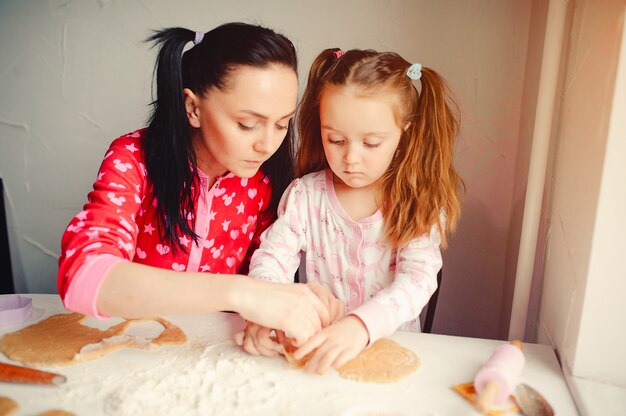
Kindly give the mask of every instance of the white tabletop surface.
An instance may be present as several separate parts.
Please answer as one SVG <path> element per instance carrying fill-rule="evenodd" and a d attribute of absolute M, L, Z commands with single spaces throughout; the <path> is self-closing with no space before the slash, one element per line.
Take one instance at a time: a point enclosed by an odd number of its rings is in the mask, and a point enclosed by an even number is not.
<path fill-rule="evenodd" d="M 123 349 L 115 351 L 97 360 L 61 367 L 37 367 L 66 375 L 67 383 L 57 386 L 44 386 L 8 383 L 0 383 L 0 396 L 7 396 L 17 401 L 21 409 L 18 415 L 33 415 L 46 410 L 61 409 L 80 415 L 161 415 L 168 414 L 201 415 L 272 415 L 331 415 L 346 416 L 369 415 L 477 415 L 469 403 L 452 389 L 453 385 L 472 381 L 475 374 L 503 341 L 438 335 L 397 332 L 389 338 L 416 352 L 421 362 L 420 367 L 407 378 L 392 384 L 377 384 L 357 382 L 343 379 L 333 370 L 323 376 L 305 373 L 291 367 L 280 358 L 255 357 L 245 353 L 231 341 L 233 333 L 242 327 L 242 320 L 235 314 L 215 313 L 206 315 L 165 317 L 185 330 L 189 341 L 183 346 L 168 346 L 152 350 Z M 547 345 L 525 344 L 526 363 L 520 379 L 540 391 L 552 405 L 559 416 L 569 416 L 578 414 L 553 351 Z M 57 295 L 29 295 L 33 300 L 33 313 L 29 321 L 19 326 L 0 326 L 0 335 L 17 330 L 53 314 L 66 312 Z M 103 328 L 119 321 L 100 323 L 90 317 L 87 323 Z M 1 353 L 0 362 L 11 362 Z"/>

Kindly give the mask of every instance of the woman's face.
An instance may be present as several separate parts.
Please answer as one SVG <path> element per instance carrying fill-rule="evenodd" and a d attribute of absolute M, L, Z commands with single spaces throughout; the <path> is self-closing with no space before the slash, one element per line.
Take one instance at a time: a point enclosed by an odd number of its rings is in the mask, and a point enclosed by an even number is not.
<path fill-rule="evenodd" d="M 256 174 L 263 162 L 270 158 L 279 147 L 286 135 L 289 122 L 295 114 L 298 84 L 295 72 L 287 66 L 273 64 L 266 68 L 258 68 L 247 66 L 239 67 L 230 73 L 226 87 L 221 90 L 215 87 L 208 89 L 202 97 L 185 90 L 189 123 L 195 128 L 192 134 L 198 167 L 213 179 L 229 171 L 242 178 L 252 177 Z M 190 114 L 190 99 L 194 102 L 192 108 L 194 114 Z"/>

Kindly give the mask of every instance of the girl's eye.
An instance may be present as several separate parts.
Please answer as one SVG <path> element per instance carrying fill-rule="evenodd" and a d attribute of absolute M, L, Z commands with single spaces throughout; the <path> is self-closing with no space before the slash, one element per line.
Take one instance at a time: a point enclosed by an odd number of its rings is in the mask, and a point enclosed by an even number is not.
<path fill-rule="evenodd" d="M 364 143 L 365 147 L 370 148 L 376 148 L 380 146 L 380 143 L 370 144 L 372 143 Z"/>
<path fill-rule="evenodd" d="M 276 124 L 276 127 L 280 130 L 286 130 L 288 129 L 288 125 L 282 125 Z"/>
<path fill-rule="evenodd" d="M 329 143 L 333 144 L 337 144 L 338 145 L 343 143 L 343 140 L 339 139 L 330 138 L 330 136 L 328 139 Z"/>

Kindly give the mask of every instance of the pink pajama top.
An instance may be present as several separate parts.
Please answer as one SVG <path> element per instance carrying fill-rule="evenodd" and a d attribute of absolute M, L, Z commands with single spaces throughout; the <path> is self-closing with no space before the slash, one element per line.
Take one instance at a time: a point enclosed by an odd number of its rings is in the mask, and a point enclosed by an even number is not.
<path fill-rule="evenodd" d="M 367 328 L 371 343 L 399 329 L 416 332 L 420 332 L 419 315 L 437 287 L 436 276 L 442 265 L 438 227 L 434 224 L 429 234 L 413 240 L 405 247 L 397 250 L 381 240 L 383 228 L 383 214 L 379 211 L 371 216 L 358 221 L 353 220 L 342 208 L 335 194 L 331 170 L 326 170 L 306 175 L 292 182 L 283 195 L 278 210 L 278 218 L 261 236 L 261 245 L 252 256 L 249 275 L 254 278 L 278 282 L 291 282 L 303 254 L 306 267 L 306 281 L 319 281 L 329 287 L 337 298 L 344 302 L 348 311 L 361 319 Z"/>
<path fill-rule="evenodd" d="M 264 213 L 271 199 L 271 186 L 267 177 L 260 171 L 252 178 L 240 178 L 231 173 L 218 177 L 209 189 L 210 178 L 199 170 L 199 179 L 192 188 L 196 191 L 195 212 L 189 214 L 189 220 L 195 217 L 195 232 L 199 237 L 197 244 L 185 236 L 179 236 L 179 240 L 187 250 L 175 250 L 170 244 L 159 239 L 156 205 L 156 200 L 147 177 L 141 141 L 146 129 L 142 129 L 118 138 L 113 141 L 105 156 L 87 203 L 82 211 L 72 219 L 62 237 L 58 276 L 58 289 L 67 309 L 100 317 L 96 307 L 98 290 L 111 267 L 121 261 L 130 261 L 181 272 L 205 272 L 229 274 L 246 273 L 250 255 L 258 245 L 259 236 L 271 222 L 273 215 Z"/>

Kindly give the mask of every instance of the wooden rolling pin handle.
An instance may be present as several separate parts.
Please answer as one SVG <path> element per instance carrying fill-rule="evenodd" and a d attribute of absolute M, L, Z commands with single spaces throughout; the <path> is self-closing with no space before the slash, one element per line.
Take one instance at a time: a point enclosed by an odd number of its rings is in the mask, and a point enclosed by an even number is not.
<path fill-rule="evenodd" d="M 505 392 L 508 388 L 506 384 L 502 386 L 495 380 L 487 380 L 479 394 L 477 390 L 477 396 L 475 402 L 475 408 L 480 412 L 486 415 L 496 400 L 497 396 L 501 393 L 500 389 L 503 388 Z M 521 351 L 523 350 L 523 343 L 519 340 L 515 339 L 509 343 Z M 494 356 L 492 356 L 487 364 L 488 366 L 493 359 L 494 361 Z M 501 380 L 501 382 L 506 382 L 506 380 Z"/>
<path fill-rule="evenodd" d="M 485 387 L 481 395 L 476 398 L 475 405 L 476 410 L 486 415 L 491 408 L 495 398 L 499 391 L 499 386 L 497 382 L 493 380 L 489 380 L 485 385 Z"/>

